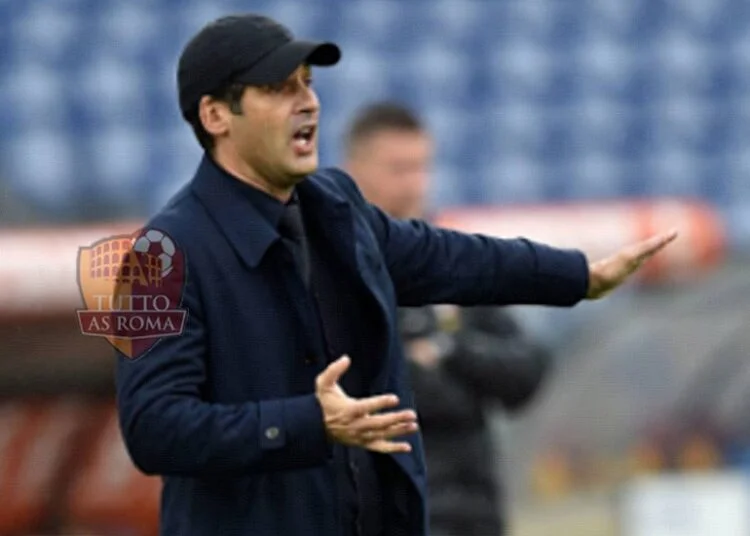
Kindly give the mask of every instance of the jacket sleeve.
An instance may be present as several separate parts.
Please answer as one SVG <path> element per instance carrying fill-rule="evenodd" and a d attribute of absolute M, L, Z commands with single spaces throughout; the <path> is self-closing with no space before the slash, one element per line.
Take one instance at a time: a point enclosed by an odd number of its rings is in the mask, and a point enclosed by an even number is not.
<path fill-rule="evenodd" d="M 517 410 L 529 403 L 541 386 L 551 367 L 551 357 L 546 348 L 526 338 L 510 316 L 497 308 L 478 307 L 461 310 L 463 327 L 455 336 L 455 351 L 444 361 L 445 371 L 484 398 L 499 401 L 506 409 Z"/>
<path fill-rule="evenodd" d="M 401 305 L 417 305 L 443 303 L 462 305 L 494 305 L 531 304 L 555 306 L 572 306 L 584 298 L 587 291 L 589 274 L 587 260 L 581 251 L 558 249 L 524 239 L 500 239 L 437 228 L 421 220 L 398 220 L 391 218 L 372 205 L 368 205 L 369 219 L 378 238 Z"/>
<path fill-rule="evenodd" d="M 339 187 L 344 189 L 358 210 L 362 211 L 378 241 L 396 291 L 399 306 L 412 306 L 443 303 L 461 305 L 496 305 L 529 304 L 557 306 L 572 306 L 586 297 L 589 281 L 589 269 L 586 257 L 580 251 L 554 248 L 525 239 L 502 239 L 441 229 L 419 220 L 399 220 L 392 218 L 365 200 L 351 177 L 341 170 L 331 169 Z"/>
<path fill-rule="evenodd" d="M 207 329 L 203 316 L 196 278 L 188 276 L 182 305 L 189 312 L 182 335 L 163 338 L 149 352 L 134 361 L 118 352 L 116 374 L 119 419 L 123 437 L 131 458 L 139 469 L 148 474 L 173 475 L 189 477 L 233 475 L 303 468 L 323 464 L 331 452 L 325 433 L 322 412 L 314 394 L 274 400 L 255 401 L 238 404 L 221 404 L 208 402 L 205 396 L 207 349 Z"/>

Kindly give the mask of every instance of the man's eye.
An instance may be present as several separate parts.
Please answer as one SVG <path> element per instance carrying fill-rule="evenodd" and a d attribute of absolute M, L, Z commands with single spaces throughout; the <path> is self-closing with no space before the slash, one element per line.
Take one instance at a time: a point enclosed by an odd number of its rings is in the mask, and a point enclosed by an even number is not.
<path fill-rule="evenodd" d="M 311 78 L 306 78 L 304 82 L 307 87 L 309 87 L 313 85 L 313 79 Z"/>

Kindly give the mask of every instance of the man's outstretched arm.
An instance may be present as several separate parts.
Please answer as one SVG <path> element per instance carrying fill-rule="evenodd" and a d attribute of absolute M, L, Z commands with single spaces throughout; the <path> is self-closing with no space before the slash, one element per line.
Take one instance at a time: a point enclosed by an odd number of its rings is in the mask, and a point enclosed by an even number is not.
<path fill-rule="evenodd" d="M 432 303 L 454 303 L 460 305 L 490 305 L 531 304 L 561 306 L 571 306 L 584 299 L 599 299 L 620 286 L 650 258 L 678 237 L 676 231 L 656 235 L 644 241 L 625 246 L 611 256 L 591 263 L 581 251 L 556 248 L 524 239 L 501 239 L 441 229 L 419 220 L 396 220 L 366 201 L 348 176 L 347 181 L 360 208 L 364 209 L 373 230 L 377 237 L 391 277 L 394 283 L 400 305 L 414 306 Z"/>

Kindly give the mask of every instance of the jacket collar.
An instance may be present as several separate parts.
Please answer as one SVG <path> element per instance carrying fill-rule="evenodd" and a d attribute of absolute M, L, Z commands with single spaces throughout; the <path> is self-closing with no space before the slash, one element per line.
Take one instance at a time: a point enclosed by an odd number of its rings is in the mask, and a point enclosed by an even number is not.
<path fill-rule="evenodd" d="M 253 188 L 234 177 L 218 166 L 208 155 L 204 155 L 191 184 L 193 191 L 237 253 L 250 268 L 257 267 L 268 249 L 279 237 L 276 227 L 280 213 L 276 216 L 265 207 L 259 207 L 255 193 L 247 190 Z M 330 223 L 340 223 L 348 214 L 348 203 L 336 194 L 322 188 L 314 181 L 314 176 L 309 176 L 297 188 L 303 211 L 313 217 L 323 220 L 324 227 L 333 228 L 338 226 L 325 227 L 325 220 L 331 219 Z"/>

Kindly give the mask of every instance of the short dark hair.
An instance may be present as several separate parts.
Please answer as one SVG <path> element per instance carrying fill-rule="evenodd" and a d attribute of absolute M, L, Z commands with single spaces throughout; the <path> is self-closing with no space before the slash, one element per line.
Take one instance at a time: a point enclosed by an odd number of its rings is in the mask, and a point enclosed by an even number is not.
<path fill-rule="evenodd" d="M 347 130 L 344 139 L 344 148 L 349 155 L 356 145 L 367 137 L 385 130 L 393 130 L 420 133 L 425 131 L 424 125 L 417 113 L 406 106 L 392 101 L 383 101 L 370 104 L 362 108 L 356 113 Z"/>
<path fill-rule="evenodd" d="M 209 95 L 220 101 L 227 103 L 232 113 L 238 115 L 242 114 L 241 100 L 247 86 L 242 84 L 232 83 Z M 200 145 L 205 151 L 210 152 L 214 149 L 215 143 L 214 137 L 209 133 L 205 129 L 201 122 L 197 105 L 187 117 L 187 120 L 191 127 Z"/>

